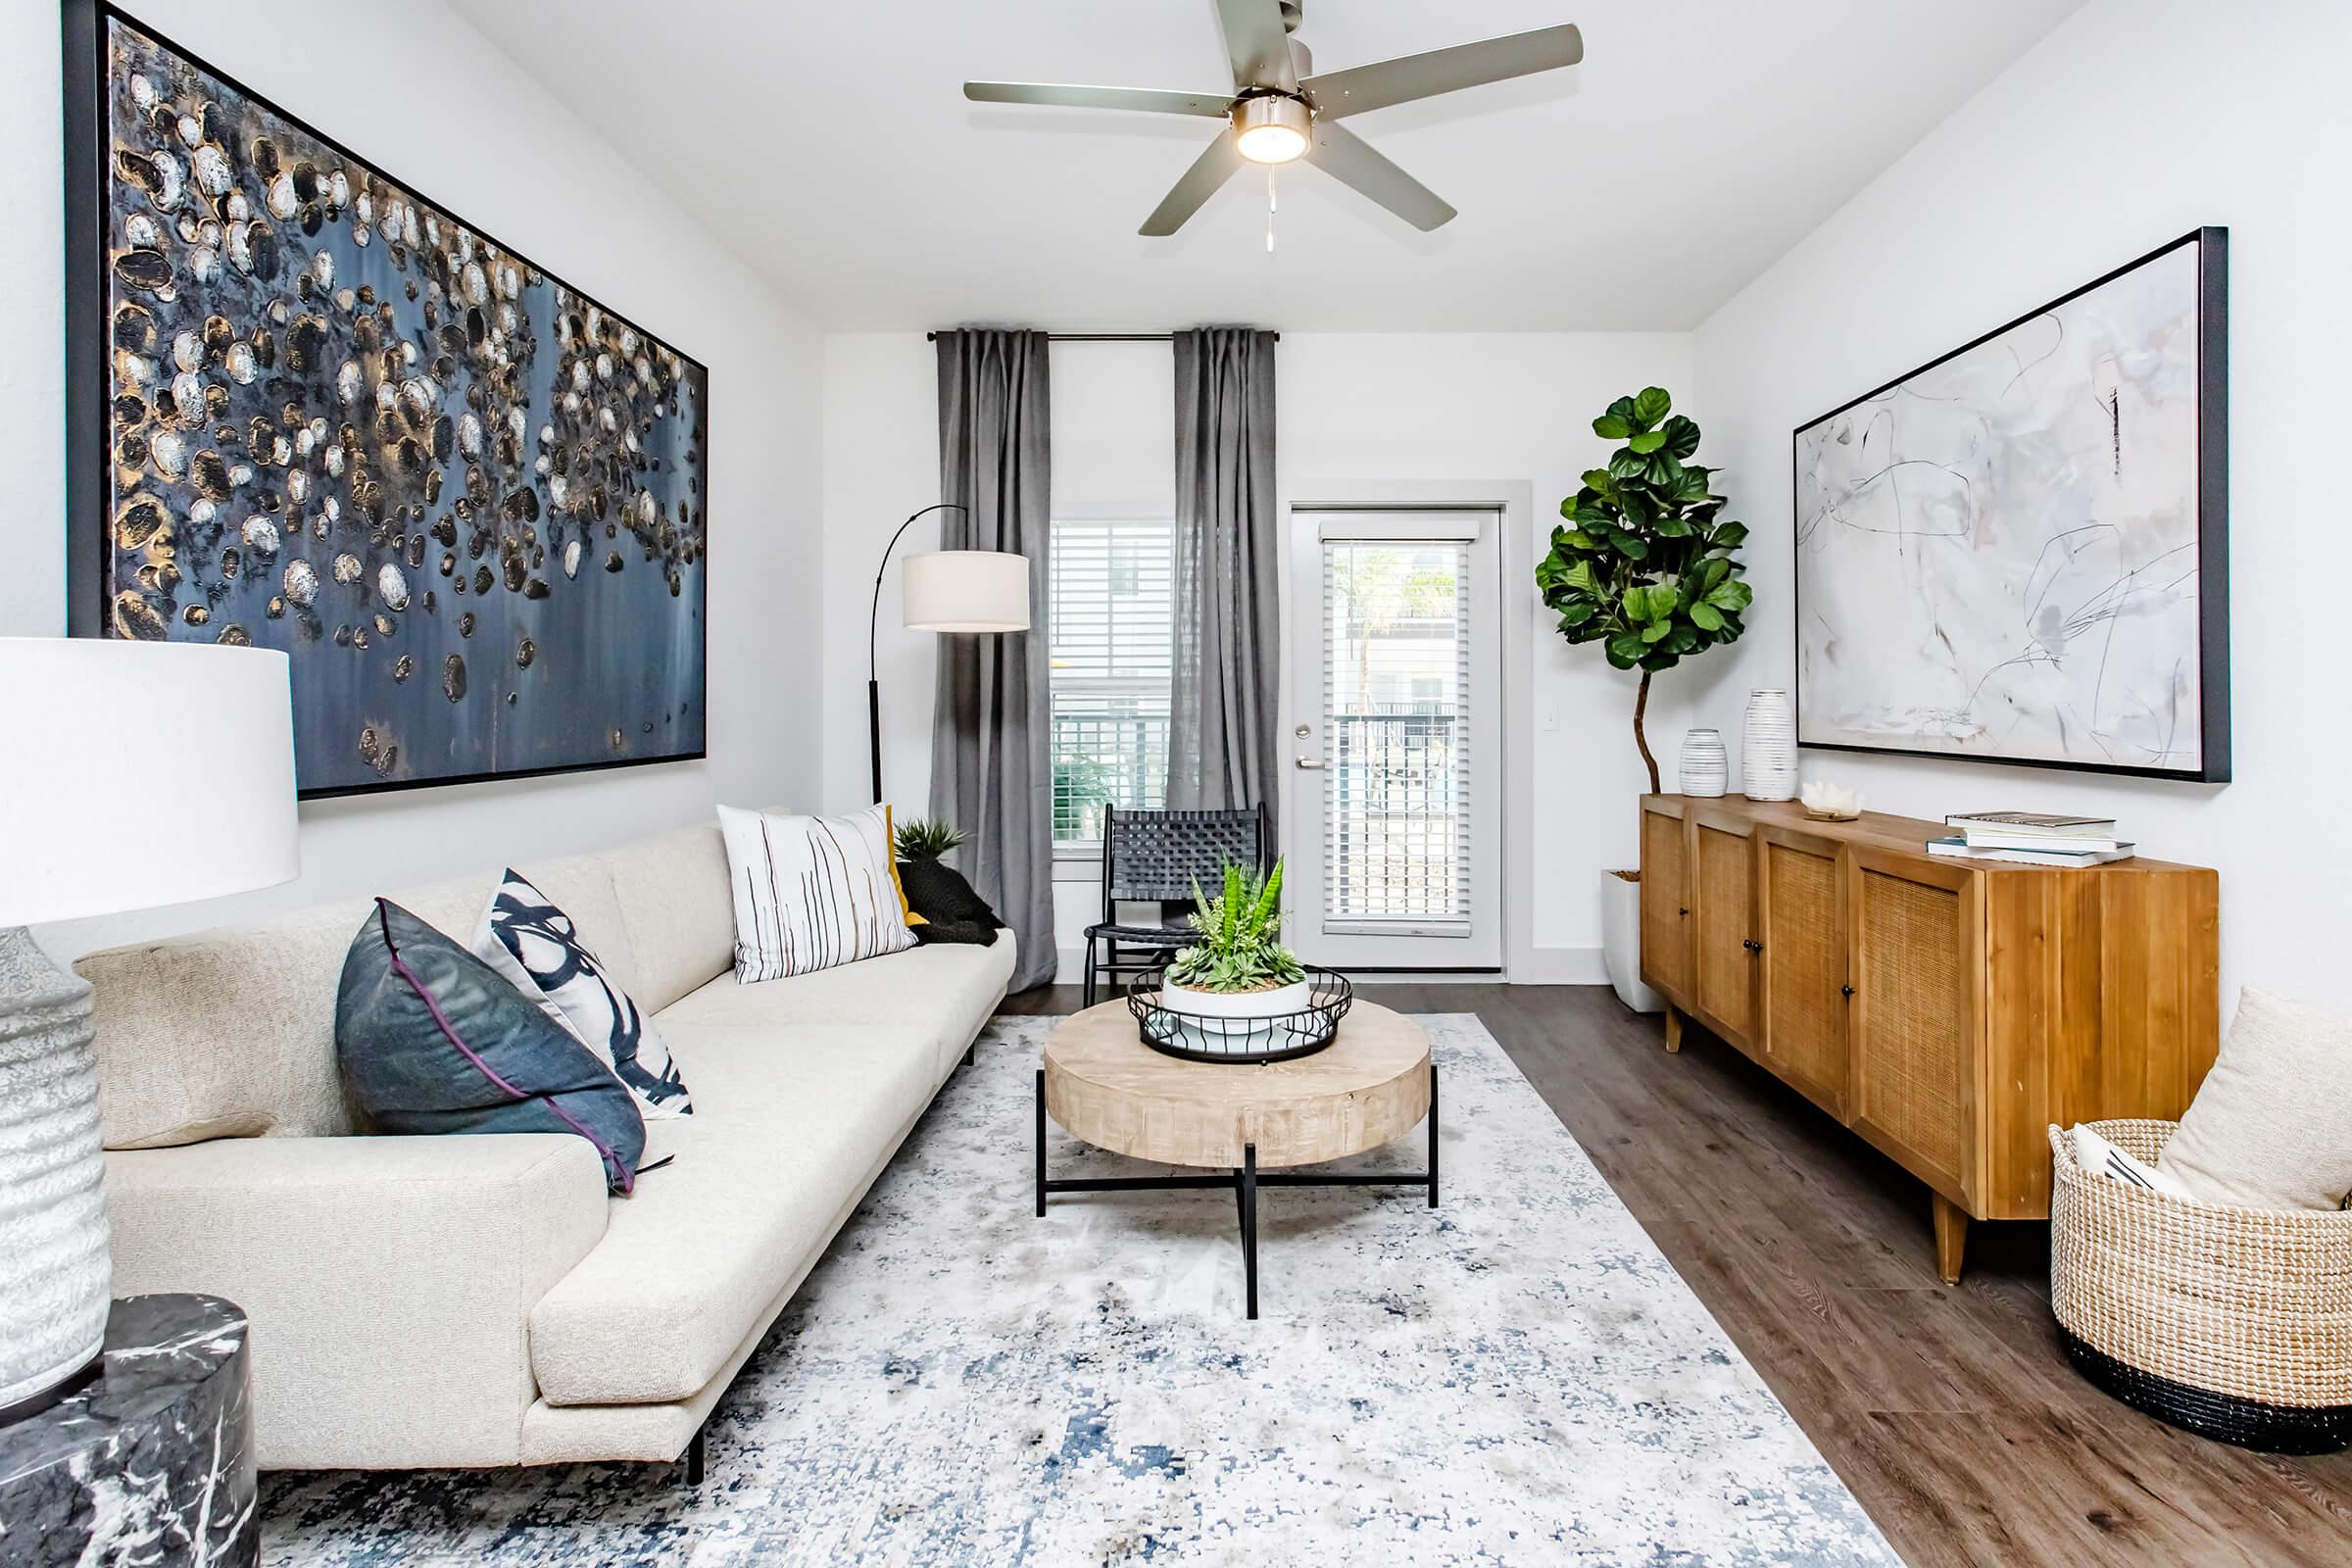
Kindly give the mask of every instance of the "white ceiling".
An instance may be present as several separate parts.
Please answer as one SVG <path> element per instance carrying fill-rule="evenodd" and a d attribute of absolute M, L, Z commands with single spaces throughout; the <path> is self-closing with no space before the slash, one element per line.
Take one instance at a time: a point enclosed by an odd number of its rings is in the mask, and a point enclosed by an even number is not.
<path fill-rule="evenodd" d="M 965 76 L 1227 91 L 1231 77 L 1210 0 L 451 0 L 460 12 L 828 329 L 901 329 L 982 321 L 1140 330 L 1214 319 L 1327 330 L 1684 329 L 1696 324 L 2069 13 L 2078 0 L 1305 0 L 1304 38 L 1319 72 L 1568 20 L 1584 28 L 1583 66 L 1364 115 L 1348 124 L 1461 211 L 1448 226 L 1423 235 L 1304 165 L 1280 172 L 1277 250 L 1265 253 L 1265 179 L 1239 175 L 1174 239 L 1147 240 L 1134 230 L 1216 129 L 1213 122 L 1169 116 L 976 105 L 959 96 Z"/>

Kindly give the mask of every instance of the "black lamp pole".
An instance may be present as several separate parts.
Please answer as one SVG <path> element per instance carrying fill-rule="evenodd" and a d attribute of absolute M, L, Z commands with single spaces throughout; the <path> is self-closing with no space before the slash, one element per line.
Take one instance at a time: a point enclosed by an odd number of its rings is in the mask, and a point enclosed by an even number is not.
<path fill-rule="evenodd" d="M 941 503 L 924 508 L 909 516 L 891 537 L 878 567 L 869 612 L 869 667 L 868 696 L 872 797 L 877 804 L 883 800 L 879 708 L 878 668 L 875 652 L 879 598 L 891 554 L 908 526 L 929 513 L 947 510 L 970 511 L 960 504 Z"/>

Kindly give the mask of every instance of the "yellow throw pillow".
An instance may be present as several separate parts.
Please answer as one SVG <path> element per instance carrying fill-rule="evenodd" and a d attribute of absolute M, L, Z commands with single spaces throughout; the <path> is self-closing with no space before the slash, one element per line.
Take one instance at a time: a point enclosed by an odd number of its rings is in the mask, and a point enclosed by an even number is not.
<path fill-rule="evenodd" d="M 905 921 L 910 927 L 928 924 L 925 917 L 913 911 L 908 904 L 898 869 L 898 860 L 895 851 L 895 826 L 892 808 L 886 805 L 884 810 L 886 841 L 891 847 L 890 863 L 891 877 L 898 896 Z"/>

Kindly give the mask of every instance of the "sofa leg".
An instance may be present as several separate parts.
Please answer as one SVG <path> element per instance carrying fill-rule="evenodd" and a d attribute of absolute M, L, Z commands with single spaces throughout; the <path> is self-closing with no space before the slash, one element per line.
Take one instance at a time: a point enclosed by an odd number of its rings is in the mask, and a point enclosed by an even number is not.
<path fill-rule="evenodd" d="M 976 1057 L 976 1041 L 971 1045 L 969 1045 L 962 1058 L 962 1066 L 969 1067 L 975 1064 Z"/>
<path fill-rule="evenodd" d="M 685 1486 L 698 1487 L 704 1483 L 706 1469 L 706 1437 L 704 1429 L 698 1429 L 683 1457 L 685 1469 Z"/>

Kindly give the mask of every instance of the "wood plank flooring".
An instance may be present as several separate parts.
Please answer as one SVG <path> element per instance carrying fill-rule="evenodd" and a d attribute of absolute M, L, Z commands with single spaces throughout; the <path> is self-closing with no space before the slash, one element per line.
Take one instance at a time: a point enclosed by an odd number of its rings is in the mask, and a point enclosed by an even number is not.
<path fill-rule="evenodd" d="M 1629 1014 L 1605 988 L 1397 985 L 1367 988 L 1370 997 L 1402 1012 L 1474 1011 L 1505 1049 L 1913 1568 L 1965 1564 L 2343 1565 L 2352 1562 L 2352 1453 L 2303 1459 L 2255 1454 L 2192 1438 L 2109 1400 L 2071 1371 L 2057 1343 L 2048 1305 L 2046 1225 L 1974 1224 L 1962 1285 L 1948 1288 L 1936 1276 L 1928 1190 L 1743 1057 L 1692 1025 L 1679 1057 L 1664 1054 L 1662 1021 Z M 1075 988 L 1046 988 L 1006 1000 L 1006 1012 L 1060 1013 L 1077 1008 Z"/>

